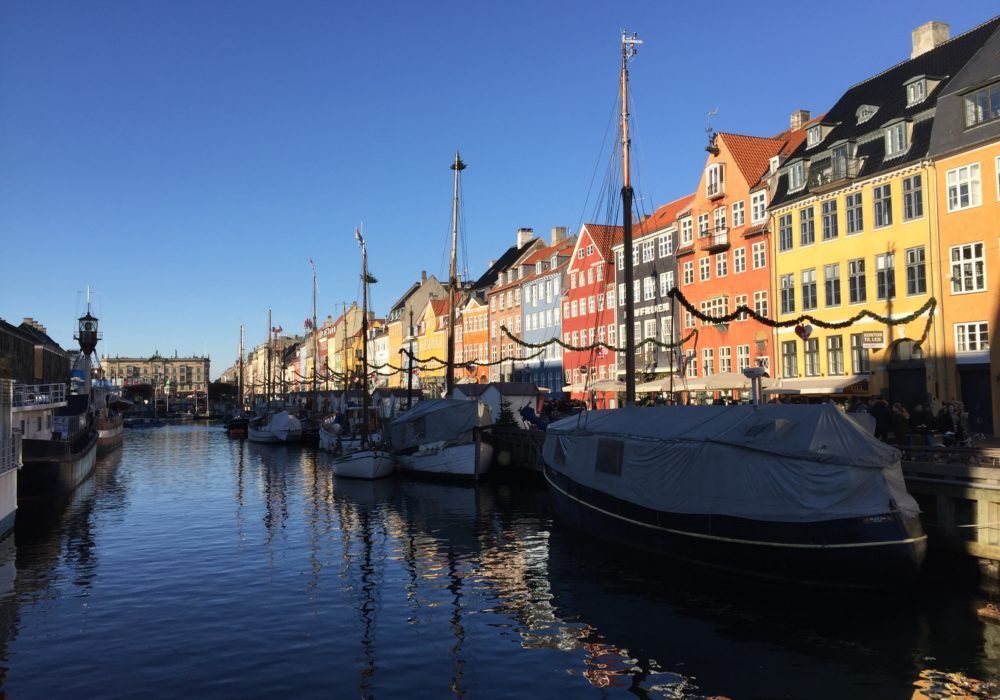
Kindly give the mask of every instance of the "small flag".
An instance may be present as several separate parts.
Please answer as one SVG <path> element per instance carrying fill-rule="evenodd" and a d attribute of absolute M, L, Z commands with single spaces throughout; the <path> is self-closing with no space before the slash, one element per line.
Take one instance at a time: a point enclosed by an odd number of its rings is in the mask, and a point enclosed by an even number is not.
<path fill-rule="evenodd" d="M 313 326 L 312 320 L 307 318 L 304 322 L 304 327 L 308 330 L 312 330 Z"/>

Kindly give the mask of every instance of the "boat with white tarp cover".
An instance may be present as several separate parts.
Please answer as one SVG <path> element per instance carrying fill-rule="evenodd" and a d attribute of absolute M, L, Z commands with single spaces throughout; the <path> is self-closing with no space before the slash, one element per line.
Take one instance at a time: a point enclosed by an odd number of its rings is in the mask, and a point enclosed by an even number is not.
<path fill-rule="evenodd" d="M 390 444 L 400 466 L 407 471 L 433 476 L 478 478 L 487 473 L 492 459 L 492 445 L 482 440 L 480 428 L 491 424 L 489 407 L 477 400 L 436 399 L 422 401 L 392 420 L 387 427 Z"/>
<path fill-rule="evenodd" d="M 543 452 L 548 490 L 557 513 L 566 522 L 590 534 L 636 548 L 755 576 L 842 587 L 886 588 L 912 580 L 920 569 L 927 545 L 916 502 L 905 488 L 898 449 L 881 442 L 833 405 L 767 405 L 627 407 L 614 410 L 586 412 L 548 425 Z"/>

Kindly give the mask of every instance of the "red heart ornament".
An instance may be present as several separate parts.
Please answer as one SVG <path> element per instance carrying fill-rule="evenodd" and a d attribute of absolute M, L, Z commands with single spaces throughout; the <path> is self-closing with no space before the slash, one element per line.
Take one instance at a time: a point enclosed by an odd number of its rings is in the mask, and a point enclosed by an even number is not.
<path fill-rule="evenodd" d="M 808 339 L 811 335 L 813 328 L 810 324 L 799 324 L 794 329 L 796 334 L 804 341 Z"/>

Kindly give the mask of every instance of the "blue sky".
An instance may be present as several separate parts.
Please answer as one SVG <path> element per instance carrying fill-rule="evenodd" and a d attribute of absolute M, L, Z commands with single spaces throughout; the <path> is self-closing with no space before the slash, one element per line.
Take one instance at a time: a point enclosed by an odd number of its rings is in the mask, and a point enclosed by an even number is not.
<path fill-rule="evenodd" d="M 517 227 L 534 227 L 536 234 L 598 218 L 590 181 L 607 168 L 608 150 L 602 146 L 616 99 L 620 30 L 636 31 L 645 42 L 631 67 L 636 191 L 646 211 L 694 189 L 704 160 L 706 112 L 717 108 L 716 130 L 767 136 L 785 129 L 793 109 L 823 112 L 852 84 L 909 57 L 911 29 L 931 19 L 948 22 L 953 37 L 995 14 L 995 2 L 844 2 L 816 7 L 783 3 L 567 2 L 198 2 L 5 0 L 0 8 L 0 317 L 15 324 L 32 315 L 67 348 L 89 284 L 105 338 L 99 352 L 113 355 L 210 354 L 213 378 L 235 360 L 240 322 L 246 323 L 248 346 L 266 340 L 267 307 L 286 331 L 299 330 L 311 311 L 310 256 L 317 265 L 320 319 L 358 295 L 359 254 L 351 232 L 363 223 L 374 275 L 373 308 L 381 315 L 422 269 L 444 278 L 451 211 L 451 160 L 456 147 L 470 167 L 463 174 L 465 257 L 473 277 L 514 241 Z"/>

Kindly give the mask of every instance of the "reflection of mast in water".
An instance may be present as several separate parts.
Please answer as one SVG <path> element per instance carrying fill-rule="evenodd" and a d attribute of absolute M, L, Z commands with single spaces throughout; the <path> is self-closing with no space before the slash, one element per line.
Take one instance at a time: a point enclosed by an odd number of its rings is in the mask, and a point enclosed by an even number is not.
<path fill-rule="evenodd" d="M 278 460 L 274 458 L 274 463 L 268 460 L 263 460 L 263 473 L 265 509 L 263 520 L 267 534 L 265 545 L 272 542 L 277 529 L 282 529 L 288 516 L 285 472 L 286 464 L 277 465 Z M 276 457 L 280 454 L 287 463 L 288 450 L 275 447 L 273 453 L 271 446 L 264 446 L 261 454 Z"/>
<path fill-rule="evenodd" d="M 360 673 L 360 682 L 361 698 L 369 697 L 369 682 L 374 675 L 376 668 L 374 649 L 375 618 L 377 609 L 377 601 L 375 597 L 375 593 L 381 582 L 377 578 L 372 559 L 373 535 L 370 514 L 366 509 L 361 509 L 360 513 L 362 542 L 364 546 L 364 555 L 361 567 L 361 584 L 362 599 L 360 607 L 362 620 L 362 647 L 365 663 Z"/>
<path fill-rule="evenodd" d="M 236 496 L 237 505 L 236 516 L 239 540 L 242 543 L 245 539 L 245 524 L 243 515 L 244 499 L 245 457 L 245 440 L 239 440 L 234 443 L 237 447 Z"/>
<path fill-rule="evenodd" d="M 458 571 L 456 559 L 453 548 L 449 546 L 447 555 L 449 582 L 448 589 L 452 594 L 452 614 L 450 619 L 451 625 L 455 638 L 455 642 L 451 649 L 453 655 L 455 659 L 455 664 L 451 686 L 452 692 L 459 697 L 463 697 L 465 693 L 461 688 L 460 684 L 463 678 L 464 664 L 462 653 L 465 632 L 462 622 L 462 578 Z"/>
<path fill-rule="evenodd" d="M 331 525 L 332 487 L 332 475 L 329 469 L 322 468 L 316 457 L 316 452 L 303 452 L 306 501 L 305 505 L 310 535 L 310 566 L 311 574 L 308 587 L 311 591 L 317 589 L 323 568 L 322 545 L 329 541 Z"/>

